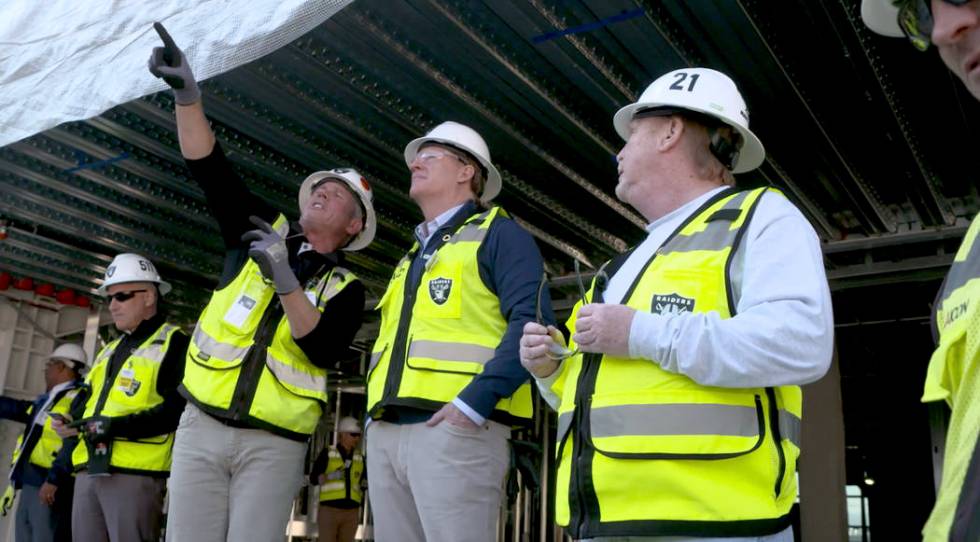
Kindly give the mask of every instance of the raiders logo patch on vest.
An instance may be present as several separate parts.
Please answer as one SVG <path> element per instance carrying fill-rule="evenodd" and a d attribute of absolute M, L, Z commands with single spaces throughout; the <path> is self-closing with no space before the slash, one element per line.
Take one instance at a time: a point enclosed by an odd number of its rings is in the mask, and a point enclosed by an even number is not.
<path fill-rule="evenodd" d="M 651 312 L 655 314 L 670 315 L 693 311 L 695 302 L 694 299 L 683 297 L 677 294 L 669 294 L 665 295 L 659 294 L 654 294 L 651 306 Z"/>
<path fill-rule="evenodd" d="M 432 301 L 439 305 L 443 305 L 447 301 L 451 291 L 452 284 L 452 280 L 450 279 L 440 277 L 429 281 L 429 293 Z"/>

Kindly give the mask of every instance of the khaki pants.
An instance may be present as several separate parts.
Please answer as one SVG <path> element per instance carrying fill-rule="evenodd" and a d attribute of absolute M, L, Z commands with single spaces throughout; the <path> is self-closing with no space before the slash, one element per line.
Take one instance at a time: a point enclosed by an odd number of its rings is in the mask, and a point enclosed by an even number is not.
<path fill-rule="evenodd" d="M 369 425 L 366 436 L 369 488 L 375 521 L 374 532 L 376 542 L 494 542 L 503 495 L 503 487 L 509 464 L 509 428 L 495 422 L 489 422 L 487 427 L 471 429 L 454 426 L 445 421 L 434 427 L 428 427 L 423 423 L 400 425 L 377 421 Z"/>
<path fill-rule="evenodd" d="M 357 530 L 359 515 L 359 508 L 345 509 L 336 508 L 320 504 L 318 512 L 318 518 L 319 542 L 353 542 Z"/>
<path fill-rule="evenodd" d="M 303 482 L 302 473 L 306 444 L 287 439 L 262 430 L 235 428 L 223 424 L 188 403 L 182 416 L 176 434 L 171 471 L 167 542 L 223 542 L 227 541 L 280 542 L 284 539 L 293 500 Z"/>
<path fill-rule="evenodd" d="M 75 483 L 71 524 L 73 539 L 80 542 L 155 542 L 159 541 L 166 479 L 147 476 L 115 473 L 110 476 L 91 476 L 85 471 L 78 473 Z"/>

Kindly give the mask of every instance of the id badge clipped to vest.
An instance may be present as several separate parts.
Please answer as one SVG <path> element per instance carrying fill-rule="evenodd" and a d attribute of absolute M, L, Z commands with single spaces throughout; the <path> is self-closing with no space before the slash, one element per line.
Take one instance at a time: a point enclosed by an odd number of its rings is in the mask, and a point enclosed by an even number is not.
<path fill-rule="evenodd" d="M 229 308 L 224 316 L 224 321 L 237 328 L 241 328 L 257 305 L 257 301 L 245 293 L 241 293 L 237 298 L 230 308 Z"/>

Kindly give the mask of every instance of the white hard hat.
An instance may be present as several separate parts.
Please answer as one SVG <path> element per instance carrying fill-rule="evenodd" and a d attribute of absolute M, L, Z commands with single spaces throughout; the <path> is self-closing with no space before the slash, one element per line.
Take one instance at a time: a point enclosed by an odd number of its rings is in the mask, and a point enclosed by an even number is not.
<path fill-rule="evenodd" d="M 298 196 L 300 212 L 304 208 L 314 189 L 325 179 L 334 179 L 342 182 L 356 194 L 364 210 L 364 225 L 361 231 L 341 250 L 352 251 L 359 250 L 369 245 L 375 235 L 377 227 L 377 220 L 373 205 L 373 194 L 369 182 L 356 170 L 349 168 L 337 168 L 326 171 L 317 171 L 307 177 L 301 185 Z"/>
<path fill-rule="evenodd" d="M 861 16 L 866 26 L 874 32 L 889 37 L 904 37 L 905 35 L 898 23 L 898 16 L 899 8 L 893 4 L 891 0 L 863 0 L 861 7 Z"/>
<path fill-rule="evenodd" d="M 171 285 L 163 281 L 151 261 L 141 255 L 133 253 L 122 253 L 115 257 L 106 270 L 103 283 L 97 290 L 98 294 L 105 296 L 108 287 L 115 284 L 134 282 L 152 282 L 157 284 L 161 296 L 166 295 L 171 289 Z"/>
<path fill-rule="evenodd" d="M 337 429 L 337 433 L 361 433 L 361 429 L 356 419 L 352 417 L 348 416 L 342 418 L 338 424 Z"/>
<path fill-rule="evenodd" d="M 49 359 L 58 360 L 65 360 L 73 362 L 73 366 L 77 370 L 88 365 L 88 358 L 81 346 L 75 343 L 67 343 L 59 346 L 49 355 Z"/>
<path fill-rule="evenodd" d="M 484 202 L 488 202 L 498 195 L 502 186 L 501 175 L 492 163 L 488 147 L 485 141 L 478 132 L 469 127 L 456 122 L 448 121 L 440 124 L 423 136 L 412 141 L 406 146 L 404 153 L 406 164 L 410 167 L 420 147 L 427 143 L 434 143 L 444 145 L 464 151 L 477 160 L 484 169 L 486 182 L 483 191 L 479 196 Z"/>
<path fill-rule="evenodd" d="M 757 168 L 765 159 L 765 151 L 761 142 L 749 128 L 748 111 L 744 100 L 733 81 L 723 73 L 708 68 L 684 68 L 672 71 L 660 77 L 650 84 L 637 101 L 620 109 L 614 116 L 614 125 L 619 135 L 626 141 L 630 135 L 630 124 L 635 114 L 643 110 L 661 107 L 671 107 L 695 111 L 715 118 L 735 129 L 742 137 L 743 143 L 732 169 L 734 173 L 742 173 Z"/>

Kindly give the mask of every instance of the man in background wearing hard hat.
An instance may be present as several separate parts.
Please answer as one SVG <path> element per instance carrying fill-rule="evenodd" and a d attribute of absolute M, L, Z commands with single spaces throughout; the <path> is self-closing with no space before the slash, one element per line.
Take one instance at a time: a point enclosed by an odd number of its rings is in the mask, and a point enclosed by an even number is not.
<path fill-rule="evenodd" d="M 528 373 L 518 363 L 518 340 L 524 323 L 535 319 L 535 296 L 543 271 L 542 257 L 531 236 L 499 207 L 483 208 L 501 189 L 501 176 L 491 161 L 487 144 L 475 130 L 454 122 L 445 122 L 407 145 L 404 156 L 411 173 L 410 197 L 419 205 L 425 220 L 415 228 L 416 242 L 399 264 L 380 303 L 381 330 L 373 349 L 368 378 L 368 414 L 373 420 L 367 428 L 368 463 L 376 538 L 379 542 L 450 541 L 494 541 L 509 457 L 510 426 L 529 423 L 533 413 Z"/>
<path fill-rule="evenodd" d="M 361 429 L 356 419 L 348 416 L 341 419 L 336 431 L 337 437 L 336 445 L 326 446 L 317 457 L 313 464 L 309 482 L 320 487 L 319 500 L 320 506 L 318 512 L 319 542 L 353 542 L 358 524 L 359 511 L 363 498 L 363 489 L 366 482 L 364 459 L 358 447 L 361 439 Z"/>
<path fill-rule="evenodd" d="M 284 214 L 250 192 L 223 155 L 205 116 L 200 93 L 187 60 L 161 25 L 156 26 L 165 46 L 154 49 L 148 65 L 151 73 L 166 80 L 174 90 L 180 147 L 192 175 L 202 189 L 226 245 L 222 276 L 194 331 L 180 391 L 189 401 L 179 429 L 170 488 L 167 540 L 198 542 L 283 539 L 293 498 L 303 483 L 303 464 L 308 440 L 318 423 L 327 399 L 327 367 L 350 356 L 348 348 L 361 324 L 365 290 L 359 279 L 343 265 L 342 251 L 363 250 L 373 238 L 377 227 L 370 184 L 352 168 L 318 171 L 305 178 L 298 192 L 300 223 L 291 225 Z"/>
<path fill-rule="evenodd" d="M 124 253 L 116 256 L 108 267 L 98 293 L 107 298 L 113 322 L 122 335 L 104 346 L 97 355 L 85 380 L 90 392 L 76 397 L 71 406 L 71 417 L 78 421 L 67 426 L 56 420 L 51 423 L 61 437 L 80 436 L 67 441 L 60 454 L 68 456 L 77 474 L 72 515 L 72 530 L 75 540 L 98 542 L 120 542 L 138 540 L 156 540 L 159 536 L 166 483 L 170 468 L 174 434 L 184 401 L 176 391 L 188 342 L 187 336 L 168 320 L 159 300 L 171 290 L 170 284 L 162 280 L 153 263 L 141 254 Z"/>
<path fill-rule="evenodd" d="M 51 426 L 54 417 L 66 415 L 82 384 L 81 373 L 89 361 L 81 346 L 73 343 L 59 345 L 51 354 L 44 366 L 45 391 L 33 401 L 21 400 L 0 396 L 0 418 L 7 419 L 26 424 L 23 434 L 19 436 L 13 454 L 9 485 L 0 503 L 0 509 L 5 516 L 13 502 L 15 490 L 20 490 L 21 498 L 17 511 L 15 537 L 17 541 L 48 542 L 54 541 L 67 542 L 71 540 L 71 519 L 73 480 L 71 473 L 63 466 L 55 466 L 55 459 L 62 446 L 62 439 Z"/>
<path fill-rule="evenodd" d="M 764 148 L 749 128 L 745 102 L 730 77 L 706 68 L 675 70 L 655 80 L 637 100 L 614 115 L 615 129 L 627 142 L 619 154 L 617 197 L 637 209 L 649 222 L 647 238 L 634 249 L 609 261 L 599 272 L 584 302 L 575 306 L 568 323 L 573 332 L 571 349 L 564 348 L 551 329 L 528 323 L 521 341 L 521 361 L 535 376 L 544 397 L 558 411 L 556 517 L 575 539 L 658 540 L 792 541 L 790 512 L 797 495 L 795 469 L 799 453 L 802 398 L 800 385 L 820 379 L 830 365 L 833 341 L 832 311 L 819 240 L 804 216 L 777 190 L 764 188 L 741 192 L 730 187 L 732 174 L 750 171 L 764 162 Z"/>
<path fill-rule="evenodd" d="M 933 333 L 939 345 L 930 359 L 922 400 L 926 402 L 945 401 L 952 409 L 945 442 L 941 481 L 935 506 L 922 532 L 924 541 L 975 542 L 980 539 L 980 339 L 980 244 L 976 241 L 980 233 L 980 218 L 975 217 L 965 236 L 934 305 Z M 883 0 L 863 0 L 862 17 L 868 27 L 879 34 L 895 37 L 907 36 L 917 49 L 924 51 L 933 43 L 948 68 L 961 79 L 970 93 L 980 101 L 980 0 L 909 0 L 902 2 Z M 970 163 L 969 157 L 965 157 L 964 167 Z"/>

